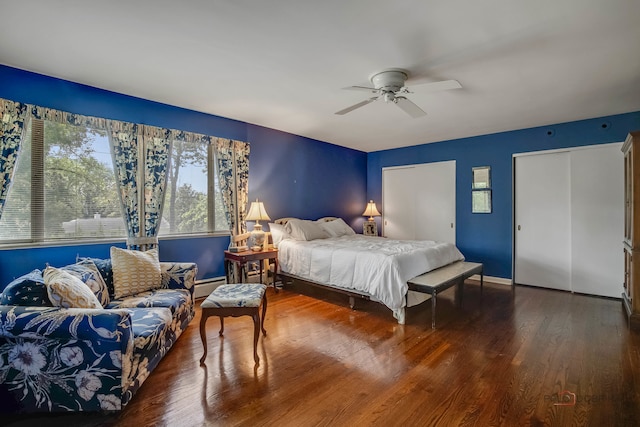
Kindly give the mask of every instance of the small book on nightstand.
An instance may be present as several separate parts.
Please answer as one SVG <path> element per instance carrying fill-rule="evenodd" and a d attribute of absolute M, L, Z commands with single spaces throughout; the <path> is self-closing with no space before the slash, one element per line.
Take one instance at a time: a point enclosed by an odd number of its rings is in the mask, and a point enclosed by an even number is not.
<path fill-rule="evenodd" d="M 245 246 L 233 246 L 228 248 L 229 252 L 235 253 L 239 252 L 243 252 L 248 250 L 248 246 L 244 245 Z"/>

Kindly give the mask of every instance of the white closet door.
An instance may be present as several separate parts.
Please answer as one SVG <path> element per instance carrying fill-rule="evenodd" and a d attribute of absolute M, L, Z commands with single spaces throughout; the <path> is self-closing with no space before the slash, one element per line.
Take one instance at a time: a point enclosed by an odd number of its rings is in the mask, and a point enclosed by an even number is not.
<path fill-rule="evenodd" d="M 571 179 L 572 279 L 572 290 L 575 292 L 619 298 L 622 292 L 623 275 L 621 245 L 624 223 L 624 196 L 623 155 L 620 144 L 609 144 L 591 148 L 571 151 Z"/>
<path fill-rule="evenodd" d="M 532 155 L 516 157 L 515 164 L 515 217 L 516 221 L 515 240 L 515 283 L 565 290 L 571 290 L 571 230 L 570 157 L 568 152 Z"/>
<path fill-rule="evenodd" d="M 431 240 L 456 243 L 455 221 L 456 171 L 456 161 L 447 161 L 420 165 L 416 170 L 417 174 L 417 182 L 419 197 L 416 198 L 416 211 L 418 226 L 416 232 L 416 238 L 422 240 Z"/>
<path fill-rule="evenodd" d="M 415 197 L 413 185 L 415 173 L 414 167 L 407 167 L 405 168 L 392 168 L 383 170 L 383 204 L 382 208 L 383 222 L 383 228 L 382 235 L 388 237 L 396 239 L 411 240 L 415 239 L 416 231 L 415 232 L 416 223 Z"/>
<path fill-rule="evenodd" d="M 456 179 L 455 161 L 447 161 L 424 164 L 403 168 L 391 168 L 383 170 L 383 232 L 386 237 L 401 239 L 411 239 L 445 241 L 456 244 L 455 215 Z"/>

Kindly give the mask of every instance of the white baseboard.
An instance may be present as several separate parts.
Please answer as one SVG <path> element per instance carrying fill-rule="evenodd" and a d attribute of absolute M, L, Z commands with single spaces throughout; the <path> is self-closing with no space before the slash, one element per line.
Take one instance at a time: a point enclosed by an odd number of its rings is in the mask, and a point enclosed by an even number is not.
<path fill-rule="evenodd" d="M 483 278 L 485 282 L 489 282 L 497 284 L 506 285 L 512 286 L 513 284 L 512 279 L 502 278 L 498 277 L 488 276 L 485 275 L 484 278 Z M 475 275 L 471 276 L 470 279 L 479 281 L 480 279 L 480 275 Z"/>
<path fill-rule="evenodd" d="M 195 285 L 194 294 L 194 298 L 201 298 L 207 296 L 220 285 L 226 283 L 226 277 L 215 277 L 217 278 L 203 279 L 205 280 L 196 281 Z"/>

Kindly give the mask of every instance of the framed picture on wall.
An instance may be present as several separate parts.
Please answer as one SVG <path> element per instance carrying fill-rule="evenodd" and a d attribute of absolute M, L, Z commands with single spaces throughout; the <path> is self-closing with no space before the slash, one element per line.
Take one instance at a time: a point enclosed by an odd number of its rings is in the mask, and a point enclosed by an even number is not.
<path fill-rule="evenodd" d="M 377 225 L 375 221 L 365 221 L 363 224 L 363 235 L 372 236 L 378 236 Z"/>
<path fill-rule="evenodd" d="M 476 167 L 472 168 L 472 213 L 492 213 L 492 195 L 490 174 L 491 168 L 488 166 L 484 166 L 480 167 Z"/>
<path fill-rule="evenodd" d="M 491 190 L 474 190 L 472 193 L 472 213 L 491 213 L 492 209 Z"/>

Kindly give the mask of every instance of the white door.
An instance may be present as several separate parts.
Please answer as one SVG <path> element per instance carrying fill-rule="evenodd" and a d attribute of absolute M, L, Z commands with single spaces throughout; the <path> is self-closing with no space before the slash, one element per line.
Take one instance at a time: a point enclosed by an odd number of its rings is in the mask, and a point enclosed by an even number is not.
<path fill-rule="evenodd" d="M 383 169 L 383 204 L 382 208 L 383 224 L 382 236 L 405 240 L 414 240 L 416 224 L 414 189 L 412 184 L 414 180 L 414 167 Z"/>
<path fill-rule="evenodd" d="M 530 155 L 516 157 L 515 164 L 515 275 L 514 279 L 515 283 L 565 290 L 571 290 L 571 251 L 570 158 L 568 151 L 558 153 Z"/>
<path fill-rule="evenodd" d="M 623 272 L 621 265 L 621 245 L 624 209 L 623 156 L 620 150 L 621 144 L 608 144 L 571 149 L 567 151 L 518 156 L 515 161 L 515 283 L 545 287 L 589 294 L 619 298 L 622 292 Z"/>
<path fill-rule="evenodd" d="M 390 238 L 405 239 L 432 240 L 456 243 L 455 216 L 456 176 L 455 161 L 445 161 L 400 168 L 387 168 L 383 170 L 383 235 Z"/>
<path fill-rule="evenodd" d="M 622 144 L 608 144 L 587 149 L 571 151 L 571 175 L 572 281 L 572 290 L 575 292 L 619 298 L 623 290 L 624 272 L 622 266 L 622 241 L 624 222 L 624 180 Z"/>

